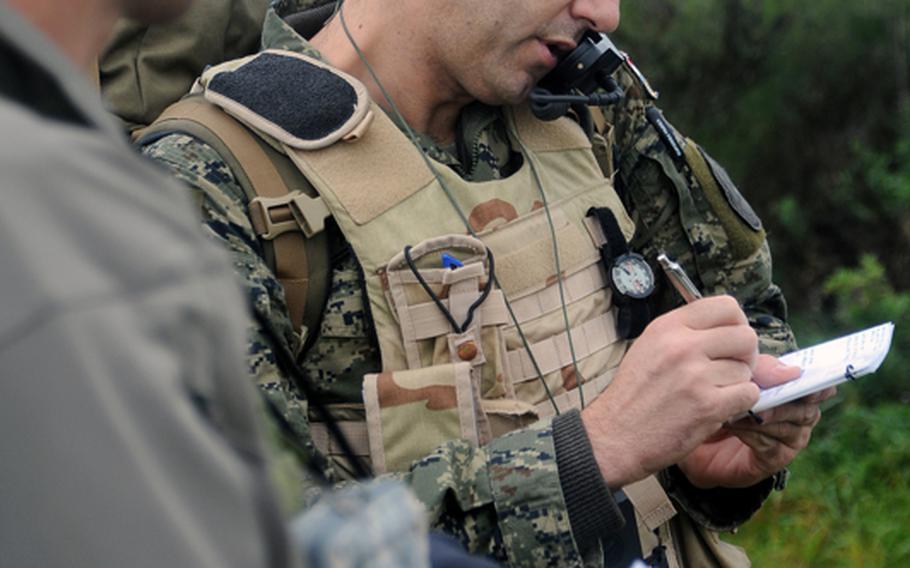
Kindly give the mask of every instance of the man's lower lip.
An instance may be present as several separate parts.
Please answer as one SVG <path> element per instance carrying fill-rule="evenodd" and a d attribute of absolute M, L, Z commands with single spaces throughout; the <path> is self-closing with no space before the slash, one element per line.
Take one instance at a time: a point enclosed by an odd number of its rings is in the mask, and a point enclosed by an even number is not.
<path fill-rule="evenodd" d="M 558 61 L 556 56 L 549 48 L 546 44 L 542 42 L 538 42 L 541 48 L 541 57 L 546 64 L 548 68 L 552 69 L 557 65 Z"/>

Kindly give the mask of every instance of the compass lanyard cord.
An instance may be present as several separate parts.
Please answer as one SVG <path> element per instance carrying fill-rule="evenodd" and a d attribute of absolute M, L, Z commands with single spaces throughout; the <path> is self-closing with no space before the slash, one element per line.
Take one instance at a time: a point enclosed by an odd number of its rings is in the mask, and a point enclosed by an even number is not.
<path fill-rule="evenodd" d="M 335 13 L 339 16 L 343 31 L 373 80 L 382 93 L 398 121 L 404 126 L 407 136 L 419 152 L 425 163 L 440 185 L 449 201 L 471 236 L 480 239 L 461 209 L 448 185 L 432 162 L 423 150 L 414 132 L 400 111 L 350 32 L 345 19 L 341 0 L 337 0 Z M 559 257 L 554 226 L 544 194 L 542 185 L 532 160 L 528 157 L 539 193 L 542 197 L 553 244 L 560 295 L 568 339 L 579 389 L 580 399 L 584 403 L 572 340 L 559 263 Z M 526 335 L 523 331 L 510 302 L 503 289 L 504 303 L 520 337 L 523 347 L 528 355 L 537 376 L 556 414 L 560 415 L 560 410 L 539 366 Z M 502 291 L 502 287 L 494 274 L 492 278 L 497 287 Z"/>

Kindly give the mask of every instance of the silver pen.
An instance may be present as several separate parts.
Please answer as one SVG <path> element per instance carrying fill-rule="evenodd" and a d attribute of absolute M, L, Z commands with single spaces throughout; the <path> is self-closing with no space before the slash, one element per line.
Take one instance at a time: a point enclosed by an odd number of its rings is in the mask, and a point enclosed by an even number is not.
<path fill-rule="evenodd" d="M 657 258 L 659 263 L 669 279 L 686 303 L 690 303 L 703 297 L 701 293 L 686 273 L 678 263 L 670 259 L 665 253 L 660 253 Z"/>

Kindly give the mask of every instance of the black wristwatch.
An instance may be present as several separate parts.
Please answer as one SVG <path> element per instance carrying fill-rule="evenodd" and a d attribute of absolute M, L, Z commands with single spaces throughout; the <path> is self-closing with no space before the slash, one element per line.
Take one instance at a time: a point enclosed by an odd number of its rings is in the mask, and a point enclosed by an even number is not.
<path fill-rule="evenodd" d="M 587 211 L 587 216 L 596 218 L 606 237 L 606 243 L 600 247 L 601 256 L 613 294 L 613 301 L 617 308 L 617 334 L 625 340 L 639 336 L 650 321 L 650 309 L 647 300 L 655 289 L 655 277 L 650 265 L 642 255 L 630 251 L 626 240 L 620 229 L 614 214 L 607 208 L 592 208 Z"/>

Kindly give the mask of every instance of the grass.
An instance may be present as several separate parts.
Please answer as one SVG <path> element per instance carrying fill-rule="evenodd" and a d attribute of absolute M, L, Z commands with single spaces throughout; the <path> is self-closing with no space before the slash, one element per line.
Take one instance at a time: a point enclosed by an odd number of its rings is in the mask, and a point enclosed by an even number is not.
<path fill-rule="evenodd" d="M 846 402 L 827 410 L 810 446 L 792 463 L 790 483 L 784 492 L 774 494 L 756 516 L 736 534 L 725 538 L 748 549 L 755 567 L 876 567 L 910 566 L 910 405 L 889 402 L 870 409 L 854 402 Z"/>

